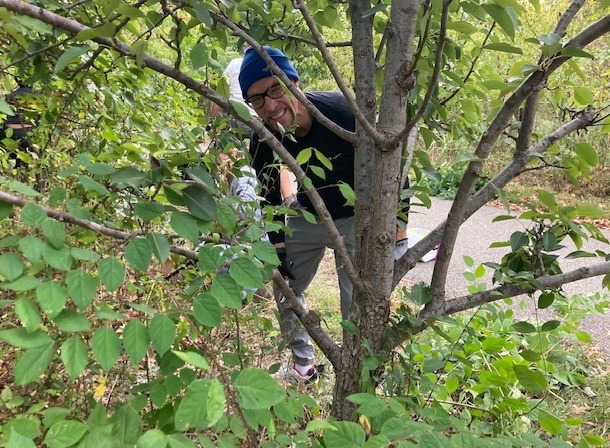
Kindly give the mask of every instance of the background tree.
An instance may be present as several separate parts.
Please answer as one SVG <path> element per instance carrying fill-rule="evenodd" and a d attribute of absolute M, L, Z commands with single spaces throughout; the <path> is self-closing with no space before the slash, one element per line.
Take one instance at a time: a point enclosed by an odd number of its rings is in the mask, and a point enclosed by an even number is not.
<path fill-rule="evenodd" d="M 566 2 L 553 29 L 519 34 L 529 14 L 545 15 L 552 6 L 533 0 L 456 1 L 348 2 L 304 1 L 242 2 L 81 2 L 68 5 L 0 0 L 3 72 L 34 86 L 33 106 L 41 116 L 35 153 L 17 153 L 32 169 L 24 174 L 2 159 L 12 174 L 2 179 L 2 217 L 19 216 L 18 233 L 3 241 L 7 251 L 0 258 L 0 270 L 16 327 L 2 331 L 0 338 L 24 351 L 15 368 L 15 384 L 33 383 L 60 358 L 70 379 L 78 378 L 95 360 L 106 373 L 115 367 L 123 348 L 132 364 L 139 364 L 153 344 L 162 374 L 185 362 L 203 371 L 214 365 L 220 377 L 183 380 L 184 398 L 160 407 L 153 423 L 163 429 L 163 412 L 173 415 L 173 440 L 183 440 L 180 431 L 212 427 L 220 421 L 226 405 L 234 411 L 241 426 L 231 431 L 254 446 L 259 425 L 271 431 L 273 416 L 269 410 L 288 398 L 264 373 L 241 362 L 242 371 L 233 378 L 204 336 L 223 322 L 223 310 L 241 309 L 241 288 L 259 288 L 268 279 L 282 280 L 271 268 L 278 263 L 271 245 L 258 241 L 271 222 L 240 221 L 234 211 L 235 198 L 223 197 L 213 150 L 202 157 L 198 153 L 207 122 L 202 101 L 213 101 L 268 141 L 311 198 L 323 223 L 336 240 L 337 252 L 355 284 L 353 322 L 344 323 L 342 342 L 335 341 L 323 330 L 317 313 L 300 308 L 288 290 L 288 300 L 336 372 L 332 413 L 338 420 L 353 420 L 359 404 L 348 396 L 367 390 L 396 348 L 439 319 L 492 301 L 538 291 L 554 296 L 563 283 L 610 272 L 610 264 L 600 252 L 598 264 L 562 274 L 552 253 L 567 236 L 580 248 L 584 237 L 606 240 L 594 226 L 574 219 L 602 213 L 592 206 L 559 207 L 550 193 L 542 192 L 528 216 L 538 224 L 535 232 L 518 234 L 510 240 L 511 253 L 493 266 L 498 286 L 451 300 L 444 297 L 448 266 L 460 225 L 488 201 L 502 194 L 502 187 L 524 171 L 561 164 L 574 176 L 589 174 L 597 159 L 595 147 L 571 137 L 559 152 L 560 140 L 605 122 L 608 98 L 593 89 L 598 81 L 583 74 L 595 54 L 603 71 L 606 67 L 604 39 L 610 29 L 607 3 Z M 281 47 L 306 72 L 320 69 L 313 60 L 322 60 L 357 116 L 357 132 L 350 133 L 327 122 L 298 91 L 291 91 L 318 119 L 354 144 L 357 156 L 355 192 L 345 189 L 346 200 L 355 200 L 358 250 L 353 264 L 316 191 L 308 187 L 307 171 L 331 161 L 292 158 L 273 135 L 237 103 L 229 103 L 223 83 L 215 90 L 223 60 L 233 56 L 224 50 L 237 38 L 260 50 L 262 43 Z M 468 139 L 471 148 L 461 160 L 465 171 L 448 219 L 395 263 L 392 254 L 403 173 L 413 172 L 412 201 L 429 202 L 422 178 L 438 178 L 426 151 L 441 135 Z M 146 282 L 147 294 L 169 295 L 171 303 L 128 304 L 137 314 L 125 313 L 129 294 L 140 296 L 153 256 L 164 264 L 174 254 L 197 262 L 184 273 L 192 283 L 184 295 Z M 391 315 L 390 298 L 398 283 L 423 255 L 440 243 L 440 252 L 430 284 L 416 287 L 411 296 L 416 306 Z M 93 412 L 88 428 L 70 423 L 73 440 L 99 440 L 105 420 Z M 475 192 L 488 161 L 509 148 L 513 157 Z M 112 416 L 114 429 L 133 417 L 138 406 L 131 404 Z M 220 138 L 218 148 L 228 144 L 221 119 L 207 138 Z M 350 27 L 349 42 L 331 43 L 324 36 L 337 35 L 344 26 Z M 168 436 L 152 428 L 143 436 L 144 444 Z M 343 73 L 335 58 L 350 58 L 354 73 Z M 73 334 L 75 327 L 88 332 L 93 321 L 96 329 L 91 335 Z M 215 243 L 221 241 L 233 246 L 227 255 Z M 0 102 L 0 113 L 13 113 L 8 104 Z M 184 181 L 180 171 L 187 164 L 190 180 Z M 229 273 L 219 272 L 230 255 Z M 538 112 L 563 118 L 551 121 Z M 340 50 L 351 44 L 351 56 Z M 193 251 L 201 238 L 208 243 Z"/>

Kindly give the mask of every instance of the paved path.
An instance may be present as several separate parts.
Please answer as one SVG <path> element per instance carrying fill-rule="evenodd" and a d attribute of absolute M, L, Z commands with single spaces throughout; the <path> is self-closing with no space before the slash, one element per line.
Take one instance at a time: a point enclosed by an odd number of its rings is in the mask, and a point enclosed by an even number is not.
<path fill-rule="evenodd" d="M 492 218 L 506 213 L 505 209 L 485 206 L 466 221 L 460 229 L 453 258 L 450 265 L 447 284 L 447 293 L 451 298 L 467 294 L 468 283 L 462 275 L 467 269 L 463 261 L 462 255 L 470 255 L 477 264 L 489 261 L 499 262 L 502 257 L 510 249 L 506 247 L 489 249 L 491 242 L 507 241 L 513 232 L 524 229 L 527 223 L 516 220 L 509 220 L 492 223 Z M 432 197 L 432 206 L 429 210 L 424 207 L 412 207 L 409 227 L 431 230 L 445 220 L 452 202 Z M 581 326 L 590 333 L 596 345 L 600 347 L 610 360 L 610 310 L 604 315 L 595 314 L 587 317 Z M 609 294 L 607 290 L 602 289 L 601 276 L 564 285 L 564 290 L 569 298 L 574 294 L 591 293 Z M 586 264 L 593 264 L 601 260 L 592 258 L 568 259 L 562 257 L 574 250 L 571 240 L 567 239 L 563 242 L 567 247 L 561 250 L 560 267 L 565 272 Z M 419 263 L 405 278 L 416 282 L 423 281 L 429 284 L 433 271 L 433 262 Z M 594 240 L 585 243 L 584 250 L 592 251 L 599 249 L 610 253 L 610 246 Z M 491 286 L 491 272 L 483 279 Z M 514 299 L 513 309 L 518 310 L 518 300 Z M 610 240 L 610 231 L 604 231 L 606 235 Z M 514 217 L 519 215 L 513 211 Z"/>

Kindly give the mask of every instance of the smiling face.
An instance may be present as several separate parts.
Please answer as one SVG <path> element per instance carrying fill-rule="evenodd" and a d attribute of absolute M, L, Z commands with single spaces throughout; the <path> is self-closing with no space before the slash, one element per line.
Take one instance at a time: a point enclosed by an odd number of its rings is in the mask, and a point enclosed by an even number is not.
<path fill-rule="evenodd" d="M 285 94 L 275 99 L 265 94 L 263 104 L 259 107 L 254 108 L 256 112 L 275 132 L 280 130 L 278 123 L 285 129 L 289 129 L 292 125 L 298 125 L 295 133 L 297 137 L 303 136 L 309 131 L 312 121 L 312 117 L 305 107 L 301 105 L 293 95 Z M 247 93 L 247 97 L 251 98 L 256 95 L 267 93 L 271 87 L 278 83 L 277 77 L 267 77 L 258 80 L 249 87 Z M 298 88 L 298 82 L 293 80 L 293 84 Z"/>

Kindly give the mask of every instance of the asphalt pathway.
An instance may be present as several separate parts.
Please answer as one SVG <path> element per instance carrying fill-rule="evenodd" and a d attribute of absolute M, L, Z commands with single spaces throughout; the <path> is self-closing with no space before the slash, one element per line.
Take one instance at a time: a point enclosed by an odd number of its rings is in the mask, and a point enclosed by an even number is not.
<path fill-rule="evenodd" d="M 490 248 L 491 242 L 508 241 L 512 232 L 525 230 L 530 222 L 517 220 L 506 220 L 493 223 L 493 218 L 507 214 L 506 209 L 489 206 L 485 206 L 466 221 L 460 229 L 448 275 L 446 292 L 449 297 L 458 297 L 468 293 L 467 289 L 470 283 L 466 281 L 463 273 L 468 270 L 463 260 L 464 255 L 470 255 L 477 265 L 484 262 L 499 262 L 504 254 L 510 251 L 510 247 Z M 453 202 L 432 197 L 432 207 L 428 209 L 424 207 L 412 207 L 410 217 L 409 228 L 431 230 L 445 220 Z M 602 315 L 596 313 L 588 316 L 583 320 L 581 327 L 591 335 L 594 344 L 601 349 L 607 359 L 610 359 L 610 310 Z M 603 289 L 601 284 L 602 276 L 566 284 L 563 288 L 568 297 L 578 294 L 593 294 L 610 295 L 608 291 Z M 594 264 L 601 260 L 593 258 L 568 259 L 564 256 L 576 249 L 567 238 L 563 243 L 567 246 L 560 250 L 560 267 L 566 272 L 588 264 Z M 429 285 L 433 270 L 434 262 L 420 263 L 406 275 L 406 279 L 415 282 L 423 281 Z M 593 251 L 599 249 L 605 252 L 610 252 L 610 246 L 595 240 L 585 242 L 583 250 Z M 520 316 L 524 314 L 532 319 L 536 313 L 531 306 L 526 312 L 519 309 L 519 298 L 514 298 L 512 307 Z M 492 287 L 491 274 L 487 268 L 486 276 L 480 281 L 486 282 L 488 287 Z M 604 231 L 605 235 L 610 239 L 610 231 Z M 511 215 L 518 217 L 519 212 L 512 212 Z"/>

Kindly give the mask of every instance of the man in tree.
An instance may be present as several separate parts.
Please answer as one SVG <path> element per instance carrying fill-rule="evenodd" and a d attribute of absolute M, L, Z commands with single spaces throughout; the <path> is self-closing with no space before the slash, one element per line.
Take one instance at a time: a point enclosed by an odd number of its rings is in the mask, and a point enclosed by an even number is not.
<path fill-rule="evenodd" d="M 354 207 L 348 204 L 339 187 L 340 182 L 354 187 L 354 146 L 323 125 L 292 95 L 286 92 L 279 79 L 268 69 L 267 64 L 253 49 L 248 49 L 242 62 L 239 78 L 243 97 L 295 158 L 302 150 L 313 148 L 319 155 L 312 155 L 305 170 L 324 202 L 353 260 L 355 252 L 354 221 Z M 327 248 L 334 249 L 334 243 L 319 220 L 311 224 L 301 212 L 287 220 L 291 235 L 280 232 L 269 233 L 269 239 L 275 246 L 280 260 L 279 271 L 285 277 L 300 302 L 305 305 L 303 293 L 312 280 Z M 280 325 L 292 353 L 292 361 L 282 366 L 274 376 L 283 382 L 308 383 L 317 381 L 318 373 L 314 365 L 314 348 L 295 314 L 286 309 L 281 291 L 274 285 L 274 291 L 280 315 Z M 282 201 L 279 165 L 271 148 L 255 134 L 251 141 L 250 150 L 253 166 L 263 187 L 263 196 L 271 205 L 280 205 Z M 349 131 L 355 131 L 355 117 L 341 92 L 309 92 L 305 95 L 323 115 L 339 126 Z M 348 320 L 352 303 L 352 284 L 340 261 L 335 256 L 340 290 L 340 303 L 342 318 Z M 265 51 L 292 82 L 295 88 L 299 89 L 299 75 L 286 56 L 279 49 L 264 47 Z M 398 229 L 395 259 L 406 251 L 406 230 Z M 297 194 L 298 205 L 313 215 L 317 213 L 312 203 L 304 192 Z M 316 164 L 314 157 L 327 159 L 333 167 L 327 167 L 324 162 Z M 294 138 L 281 138 L 286 130 L 293 133 Z"/>
<path fill-rule="evenodd" d="M 313 147 L 332 163 L 332 170 L 323 166 L 316 169 L 310 169 L 315 162 L 312 158 L 306 172 L 327 206 L 337 228 L 343 237 L 350 256 L 355 257 L 354 206 L 348 205 L 339 188 L 339 182 L 354 186 L 354 149 L 352 144 L 341 138 L 318 122 L 306 108 L 293 95 L 287 94 L 281 83 L 267 67 L 267 63 L 253 49 L 249 49 L 244 56 L 239 77 L 243 97 L 272 131 L 279 135 L 286 130 L 294 130 L 294 140 L 285 137 L 282 142 L 295 159 L 301 150 Z M 280 261 L 279 271 L 285 277 L 300 302 L 305 305 L 303 293 L 312 280 L 327 248 L 333 248 L 333 243 L 320 221 L 311 224 L 301 212 L 287 220 L 292 234 L 287 236 L 284 232 L 273 232 L 269 234 L 270 241 L 275 245 Z M 318 373 L 314 365 L 314 348 L 295 314 L 286 309 L 283 297 L 278 287 L 273 286 L 280 316 L 280 325 L 292 353 L 293 361 L 282 366 L 274 376 L 282 382 L 309 383 L 317 381 Z M 263 187 L 263 196 L 271 205 L 281 205 L 280 185 L 278 163 L 271 148 L 255 134 L 251 140 L 250 149 L 253 166 Z M 340 92 L 313 92 L 306 94 L 307 98 L 327 117 L 339 126 L 351 131 L 355 130 L 355 117 Z M 337 259 L 337 268 L 340 290 L 342 319 L 348 319 L 352 300 L 352 285 L 347 274 Z M 287 58 L 279 49 L 264 47 L 267 53 L 292 81 L 295 87 L 299 87 L 299 75 Z M 298 193 L 299 204 L 310 213 L 317 214 L 312 204 L 304 193 Z M 320 168 L 325 173 L 320 176 Z"/>

